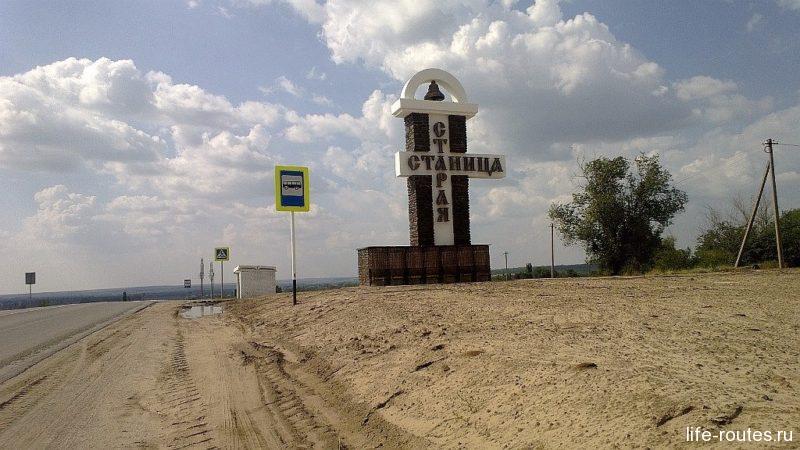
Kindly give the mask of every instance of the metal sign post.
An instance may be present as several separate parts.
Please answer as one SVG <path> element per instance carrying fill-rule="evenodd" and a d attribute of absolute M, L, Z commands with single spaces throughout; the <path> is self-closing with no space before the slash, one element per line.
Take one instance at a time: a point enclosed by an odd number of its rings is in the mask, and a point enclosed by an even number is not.
<path fill-rule="evenodd" d="M 36 283 L 36 273 L 34 272 L 29 272 L 31 273 L 26 273 L 25 276 L 26 283 L 29 287 L 29 304 L 32 300 L 32 285 Z"/>
<path fill-rule="evenodd" d="M 294 212 L 308 212 L 310 208 L 309 183 L 309 171 L 307 167 L 297 166 L 275 166 L 275 202 L 277 211 L 287 211 L 291 213 L 290 221 L 292 288 L 292 305 L 297 304 L 296 242 Z"/>
<path fill-rule="evenodd" d="M 296 276 L 295 253 L 295 229 L 294 210 L 291 213 L 291 227 L 290 231 L 291 237 L 291 261 L 292 279 L 292 283 L 293 305 L 297 305 L 296 294 Z"/>
<path fill-rule="evenodd" d="M 551 255 L 550 276 L 551 278 L 555 278 L 554 261 L 554 224 L 552 223 L 550 224 L 551 232 Z"/>
<path fill-rule="evenodd" d="M 214 266 L 213 262 L 210 262 L 209 267 L 210 290 L 210 296 L 212 301 L 214 297 L 214 272 L 213 268 Z"/>
<path fill-rule="evenodd" d="M 200 286 L 201 290 L 200 297 L 202 300 L 204 297 L 204 279 L 205 275 L 204 272 L 204 260 L 205 259 L 201 258 L 200 273 L 199 275 L 200 279 Z"/>
<path fill-rule="evenodd" d="M 224 298 L 224 261 L 228 261 L 230 258 L 230 249 L 227 247 L 220 247 L 215 249 L 215 261 L 219 261 L 221 265 L 221 281 L 220 298 Z"/>

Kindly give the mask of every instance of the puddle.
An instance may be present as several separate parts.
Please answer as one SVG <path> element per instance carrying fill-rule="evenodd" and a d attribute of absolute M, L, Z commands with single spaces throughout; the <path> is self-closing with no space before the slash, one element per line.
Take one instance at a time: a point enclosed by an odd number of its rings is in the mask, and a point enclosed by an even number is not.
<path fill-rule="evenodd" d="M 208 316 L 220 314 L 223 312 L 223 308 L 221 306 L 207 305 L 199 305 L 197 306 L 192 306 L 187 308 L 183 308 L 180 313 L 181 317 L 188 319 L 196 319 L 204 316 Z"/>

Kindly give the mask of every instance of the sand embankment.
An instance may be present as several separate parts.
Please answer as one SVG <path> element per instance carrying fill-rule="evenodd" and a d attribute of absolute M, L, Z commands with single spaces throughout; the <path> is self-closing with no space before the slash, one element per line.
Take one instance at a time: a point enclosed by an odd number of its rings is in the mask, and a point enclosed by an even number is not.
<path fill-rule="evenodd" d="M 373 444 L 413 446 L 426 442 L 438 447 L 507 448 L 567 446 L 642 446 L 657 447 L 685 445 L 686 426 L 700 426 L 710 430 L 792 430 L 800 421 L 800 270 L 661 277 L 534 280 L 479 284 L 345 289 L 301 294 L 299 306 L 292 307 L 288 296 L 229 304 L 227 321 L 242 323 L 251 347 L 266 351 L 271 363 L 295 389 L 310 411 L 321 405 L 339 411 L 338 425 L 352 432 L 355 418 L 364 426 L 377 425 Z M 380 435 L 382 429 L 391 429 L 396 437 L 388 440 Z"/>
<path fill-rule="evenodd" d="M 157 303 L 86 336 L 0 384 L 0 448 L 524 448 L 695 447 L 685 441 L 686 427 L 729 430 L 794 431 L 795 447 L 800 439 L 800 359 L 800 270 L 667 277 L 538 280 L 480 284 L 346 289 L 300 294 L 300 304 L 293 308 L 288 294 L 252 301 L 224 301 L 222 314 L 192 319 L 179 315 L 184 302 Z"/>

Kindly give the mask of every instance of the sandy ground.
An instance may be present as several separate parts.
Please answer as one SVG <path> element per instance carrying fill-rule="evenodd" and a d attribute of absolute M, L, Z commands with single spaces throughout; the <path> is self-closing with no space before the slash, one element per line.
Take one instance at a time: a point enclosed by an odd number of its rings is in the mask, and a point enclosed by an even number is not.
<path fill-rule="evenodd" d="M 131 313 L 148 306 L 149 302 L 95 302 L 89 303 L 0 311 L 0 383 L 13 377 L 45 358 L 114 321 L 122 315 Z"/>
<path fill-rule="evenodd" d="M 187 320 L 178 314 L 182 302 L 158 303 L 91 334 L 0 385 L 0 448 L 564 448 L 695 447 L 685 442 L 686 426 L 718 430 L 794 430 L 794 448 L 800 441 L 800 317 L 800 270 L 666 277 L 541 280 L 456 285 L 344 289 L 301 294 L 295 308 L 286 294 L 255 301 L 226 301 L 222 315 Z M 712 441 L 716 446 L 730 448 L 731 444 Z"/>
<path fill-rule="evenodd" d="M 280 351 L 253 342 L 240 324 L 225 314 L 188 320 L 179 315 L 184 302 L 162 302 L 126 317 L 46 358 L 19 375 L 0 384 L 0 448 L 308 448 L 371 447 L 375 439 L 388 443 L 393 447 L 424 446 L 424 441 L 378 421 L 363 425 L 360 417 L 351 416 L 346 399 L 336 403 L 324 402 L 315 392 L 319 387 L 313 378 L 297 378 L 303 372 L 286 373 L 287 366 L 298 362 L 290 351 Z"/>
<path fill-rule="evenodd" d="M 300 305 L 292 308 L 286 295 L 273 300 L 240 302 L 229 308 L 247 328 L 254 343 L 290 358 L 284 369 L 301 387 L 307 379 L 322 399 L 335 406 L 345 397 L 351 402 L 350 413 L 365 422 L 382 421 L 419 441 L 373 441 L 373 445 L 417 446 L 421 440 L 432 447 L 506 448 L 673 447 L 698 445 L 686 442 L 686 427 L 702 427 L 716 434 L 721 430 L 793 431 L 795 448 L 800 438 L 800 270 L 662 277 L 538 280 L 428 287 L 356 288 L 300 295 Z M 722 448 L 732 444 L 711 441 Z"/>

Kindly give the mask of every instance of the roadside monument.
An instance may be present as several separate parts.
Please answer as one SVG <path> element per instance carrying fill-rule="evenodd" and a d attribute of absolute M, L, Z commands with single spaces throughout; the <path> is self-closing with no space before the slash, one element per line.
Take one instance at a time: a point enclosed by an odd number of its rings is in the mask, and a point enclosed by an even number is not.
<path fill-rule="evenodd" d="M 478 112 L 478 106 L 469 102 L 461 83 L 449 73 L 439 69 L 426 69 L 417 73 L 405 84 L 400 99 L 392 106 L 392 115 L 404 120 L 406 133 L 405 150 L 395 154 L 395 172 L 397 177 L 407 178 L 409 209 L 410 246 L 383 246 L 358 249 L 359 279 L 361 285 L 409 284 L 466 281 L 486 281 L 490 279 L 489 245 L 473 245 L 471 241 L 469 209 L 469 179 L 500 179 L 506 176 L 505 156 L 500 155 L 467 153 L 466 122 Z M 428 83 L 428 90 L 423 99 L 415 98 L 417 88 Z M 440 90 L 440 85 L 450 96 L 450 101 L 445 101 L 446 97 Z"/>

